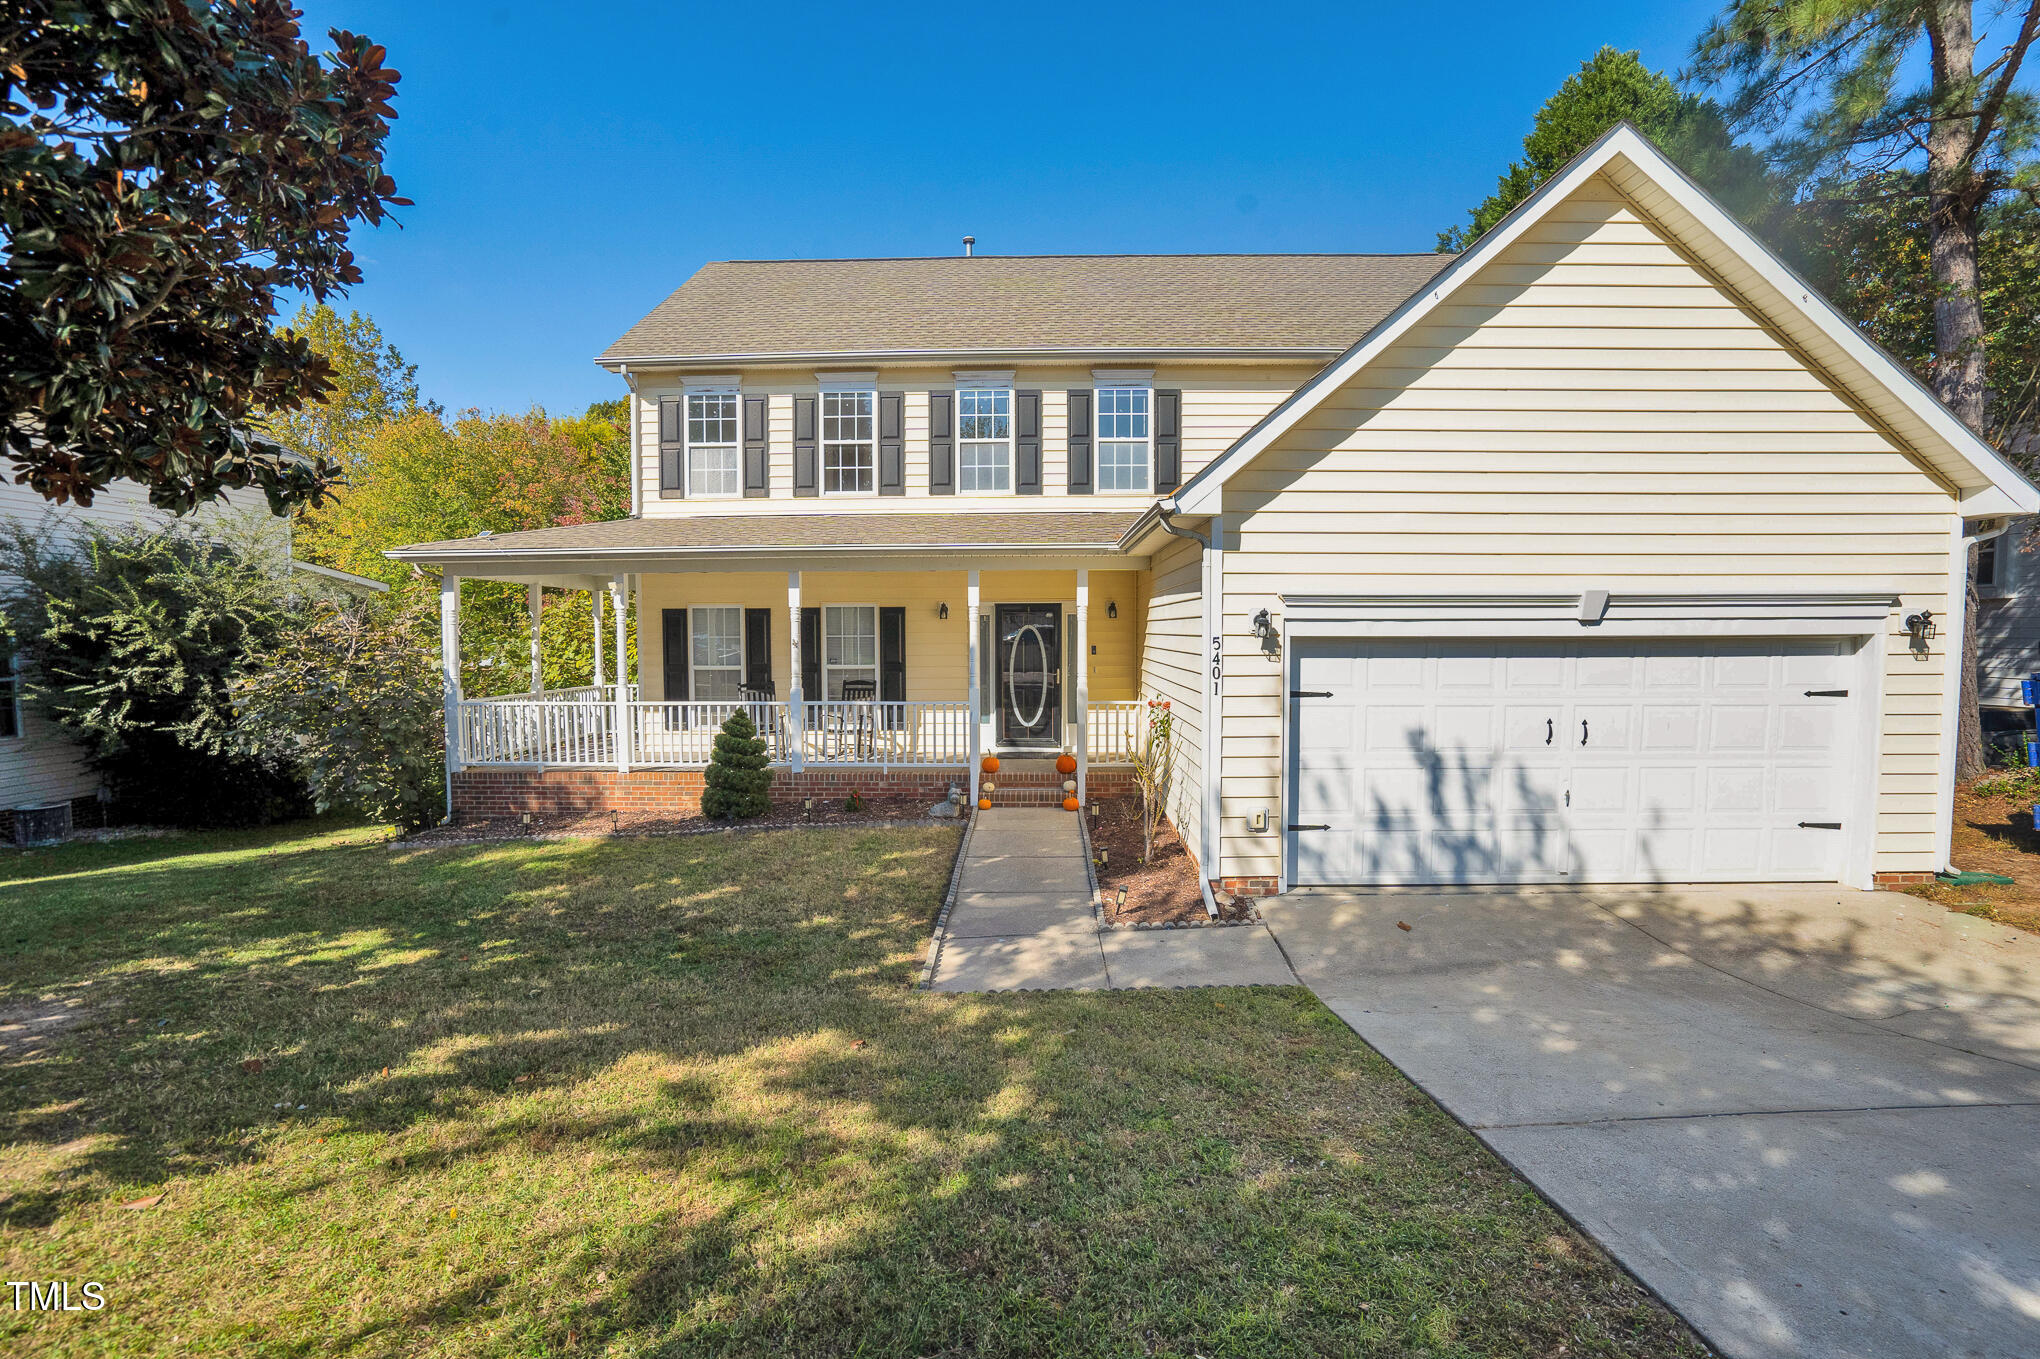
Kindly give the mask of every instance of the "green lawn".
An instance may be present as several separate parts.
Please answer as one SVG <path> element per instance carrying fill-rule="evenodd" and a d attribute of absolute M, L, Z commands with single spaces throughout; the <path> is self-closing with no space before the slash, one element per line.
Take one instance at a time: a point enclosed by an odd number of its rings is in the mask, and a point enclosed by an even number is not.
<path fill-rule="evenodd" d="M 1692 1336 L 1302 989 L 972 997 L 911 990 L 955 847 L 955 830 L 846 830 L 416 849 L 362 830 L 302 825 L 273 832 L 122 842 L 0 857 L 0 1005 L 9 1020 L 69 1005 L 78 1022 L 0 1052 L 0 1251 L 8 1278 L 105 1282 L 106 1310 L 55 1316 L 0 1309 L 0 1350 L 10 1354 L 856 1355 L 1699 1354 Z"/>

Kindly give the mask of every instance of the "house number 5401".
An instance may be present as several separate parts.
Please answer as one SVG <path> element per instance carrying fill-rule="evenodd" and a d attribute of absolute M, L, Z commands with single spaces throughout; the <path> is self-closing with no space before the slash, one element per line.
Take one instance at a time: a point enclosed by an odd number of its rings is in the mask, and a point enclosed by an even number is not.
<path fill-rule="evenodd" d="M 1223 663 L 1223 636 L 1214 635 L 1211 639 L 1210 672 L 1211 694 L 1215 697 L 1220 695 Z"/>

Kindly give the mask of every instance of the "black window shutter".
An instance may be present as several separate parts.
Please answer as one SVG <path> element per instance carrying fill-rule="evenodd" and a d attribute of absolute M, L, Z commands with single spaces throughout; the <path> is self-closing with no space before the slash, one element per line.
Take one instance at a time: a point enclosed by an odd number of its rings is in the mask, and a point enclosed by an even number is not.
<path fill-rule="evenodd" d="M 1181 451 L 1181 390 L 1158 390 L 1153 393 L 1154 409 L 1153 413 L 1155 490 L 1161 493 L 1173 492 L 1180 485 Z"/>
<path fill-rule="evenodd" d="M 929 418 L 930 446 L 929 489 L 931 495 L 955 495 L 955 451 L 953 418 L 955 395 L 951 392 L 931 392 Z"/>
<path fill-rule="evenodd" d="M 798 497 L 814 497 L 819 495 L 817 444 L 817 396 L 796 396 L 793 400 L 793 434 L 794 477 L 793 494 Z"/>
<path fill-rule="evenodd" d="M 981 716 L 994 714 L 993 700 L 996 689 L 994 674 L 997 664 L 993 646 L 994 628 L 991 612 L 980 614 L 979 675 L 979 686 L 980 696 L 979 709 Z"/>
<path fill-rule="evenodd" d="M 685 397 L 660 398 L 660 446 L 660 488 L 662 496 L 684 496 L 684 478 L 683 474 Z"/>
<path fill-rule="evenodd" d="M 745 608 L 744 613 L 744 639 L 745 659 L 743 684 L 745 688 L 777 697 L 773 684 L 771 664 L 771 630 L 772 610 L 768 608 Z"/>
<path fill-rule="evenodd" d="M 683 608 L 661 609 L 661 632 L 663 663 L 663 694 L 665 702 L 684 702 L 688 700 L 688 625 L 687 610 Z"/>
<path fill-rule="evenodd" d="M 879 660 L 879 700 L 888 703 L 902 703 L 906 701 L 905 607 L 883 606 L 878 610 Z M 888 712 L 888 726 L 897 726 L 898 714 Z"/>
<path fill-rule="evenodd" d="M 1093 469 L 1093 432 L 1092 425 L 1093 393 L 1088 390 L 1072 390 L 1067 393 L 1068 445 L 1068 493 L 1072 495 L 1088 495 L 1094 492 Z"/>
<path fill-rule="evenodd" d="M 767 497 L 769 492 L 768 398 L 762 395 L 743 397 L 744 481 L 744 496 L 748 498 Z"/>
<path fill-rule="evenodd" d="M 803 608 L 801 612 L 801 678 L 804 701 L 813 702 L 825 700 L 827 696 L 822 690 L 822 611 L 818 608 Z"/>
<path fill-rule="evenodd" d="M 1041 416 L 1042 394 L 1039 390 L 1014 392 L 1014 420 L 1015 450 L 1014 487 L 1016 493 L 1038 495 L 1042 493 L 1041 458 Z"/>
<path fill-rule="evenodd" d="M 903 416 L 904 392 L 879 392 L 877 400 L 877 417 L 878 493 L 883 496 L 904 496 Z"/>

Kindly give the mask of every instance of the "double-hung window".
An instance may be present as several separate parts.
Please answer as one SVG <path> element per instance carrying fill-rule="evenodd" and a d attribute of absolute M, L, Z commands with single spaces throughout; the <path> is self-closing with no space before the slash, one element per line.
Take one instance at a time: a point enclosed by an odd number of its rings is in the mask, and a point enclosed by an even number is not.
<path fill-rule="evenodd" d="M 21 735 L 20 686 L 12 637 L 0 635 L 0 739 L 13 738 Z"/>
<path fill-rule="evenodd" d="M 1145 387 L 1101 387 L 1097 389 L 1097 487 L 1102 492 L 1143 492 L 1149 488 L 1152 456 L 1151 419 L 1151 391 Z"/>
<path fill-rule="evenodd" d="M 874 687 L 869 691 L 875 695 L 878 663 L 877 612 L 875 606 L 827 606 L 824 610 L 824 630 L 823 679 L 826 698 L 841 701 L 845 681 L 865 681 Z"/>
<path fill-rule="evenodd" d="M 743 670 L 743 610 L 739 607 L 697 607 L 690 610 L 691 683 L 693 700 L 705 702 L 739 699 Z"/>
<path fill-rule="evenodd" d="M 687 394 L 687 494 L 708 497 L 740 495 L 742 490 L 738 421 L 738 394 L 731 391 L 696 391 Z"/>
<path fill-rule="evenodd" d="M 875 392 L 868 390 L 822 391 L 821 396 L 821 436 L 822 490 L 824 494 L 868 494 L 875 491 Z"/>
<path fill-rule="evenodd" d="M 957 392 L 958 444 L 958 491 L 963 494 L 1006 492 L 1011 491 L 1012 459 L 1011 390 L 994 388 L 962 388 Z"/>
<path fill-rule="evenodd" d="M 1998 538 L 1982 540 L 1977 546 L 1974 582 L 1979 590 L 1993 590 L 1997 589 L 2000 564 L 1998 554 Z"/>

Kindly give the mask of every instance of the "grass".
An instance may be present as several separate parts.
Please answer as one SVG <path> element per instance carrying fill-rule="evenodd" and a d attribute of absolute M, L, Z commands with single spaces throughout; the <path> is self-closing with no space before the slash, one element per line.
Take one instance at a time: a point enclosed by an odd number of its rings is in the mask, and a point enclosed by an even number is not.
<path fill-rule="evenodd" d="M 54 1315 L 0 1310 L 0 1352 L 71 1355 L 1276 1355 L 1699 1354 L 1691 1334 L 1302 989 L 951 997 L 912 990 L 957 833 L 933 828 L 410 848 L 364 830 L 319 826 L 83 846 L 0 858 L 0 1005 L 10 1018 L 65 1016 L 0 1051 L 0 1252 L 9 1278 L 105 1283 L 105 1311 Z"/>

